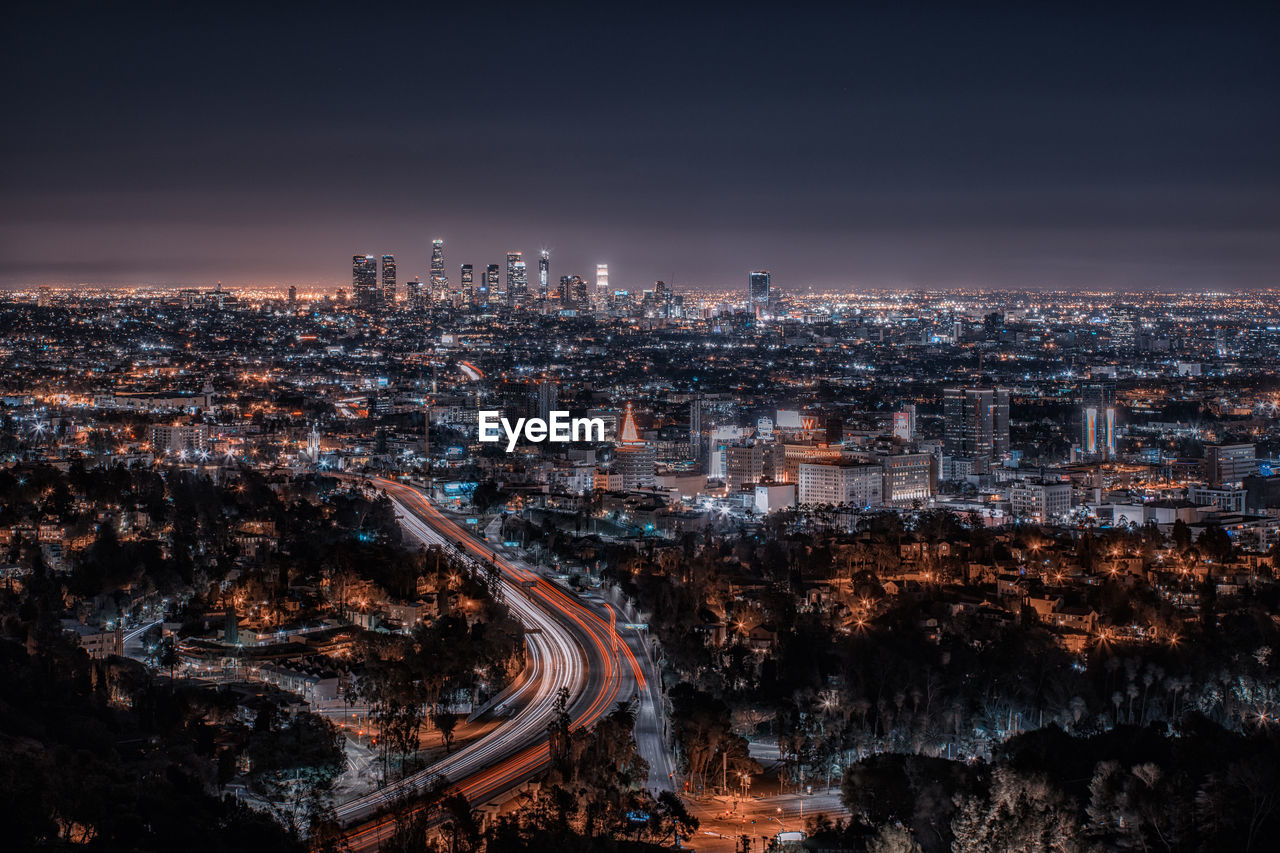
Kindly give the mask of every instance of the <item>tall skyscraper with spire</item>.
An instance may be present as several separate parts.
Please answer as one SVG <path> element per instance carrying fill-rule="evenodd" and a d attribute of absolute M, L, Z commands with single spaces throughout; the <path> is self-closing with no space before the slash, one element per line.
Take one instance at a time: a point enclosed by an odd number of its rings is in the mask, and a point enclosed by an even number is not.
<path fill-rule="evenodd" d="M 389 308 L 394 308 L 397 296 L 396 262 L 393 254 L 385 254 L 382 256 L 381 287 L 382 303 Z"/>
<path fill-rule="evenodd" d="M 545 301 L 548 297 L 549 277 L 549 251 L 546 249 L 542 249 L 540 255 L 538 267 L 539 293 L 539 298 Z"/>
<path fill-rule="evenodd" d="M 442 239 L 434 239 L 432 243 L 432 252 L 430 266 L 430 277 L 433 301 L 446 301 L 447 295 L 448 280 L 445 270 Z"/>

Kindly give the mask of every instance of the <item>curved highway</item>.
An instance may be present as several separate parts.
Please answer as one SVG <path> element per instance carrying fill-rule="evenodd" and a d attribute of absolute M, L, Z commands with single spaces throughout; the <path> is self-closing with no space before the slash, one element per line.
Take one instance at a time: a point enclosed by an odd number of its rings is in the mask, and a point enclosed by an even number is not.
<path fill-rule="evenodd" d="M 381 790 L 346 803 L 336 809 L 337 817 L 348 825 L 370 817 L 352 828 L 346 839 L 353 850 L 373 848 L 395 831 L 395 821 L 389 816 L 373 816 L 398 794 L 410 793 L 441 775 L 452 783 L 451 790 L 463 794 L 474 807 L 514 789 L 546 768 L 549 758 L 546 730 L 555 712 L 556 695 L 561 688 L 569 689 L 571 729 L 592 726 L 616 704 L 648 690 L 641 664 L 613 625 L 552 583 L 504 558 L 437 510 L 418 489 L 389 479 L 369 478 L 396 503 L 405 530 L 426 543 L 447 543 L 480 565 L 491 563 L 499 570 L 506 604 L 526 627 L 527 676 L 502 705 L 521 709 L 483 738 L 437 764 Z"/>

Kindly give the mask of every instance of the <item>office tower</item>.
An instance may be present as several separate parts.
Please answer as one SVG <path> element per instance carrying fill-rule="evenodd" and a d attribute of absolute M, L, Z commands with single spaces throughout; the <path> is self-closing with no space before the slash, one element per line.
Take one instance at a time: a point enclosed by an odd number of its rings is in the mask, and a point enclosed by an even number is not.
<path fill-rule="evenodd" d="M 769 441 L 756 441 L 750 444 L 735 444 L 725 447 L 725 464 L 724 479 L 730 492 L 735 492 L 743 487 L 761 482 L 779 482 L 785 479 L 785 447 L 781 444 Z M 768 417 L 760 420 L 769 421 Z"/>
<path fill-rule="evenodd" d="M 797 480 L 797 501 L 803 504 L 863 507 L 880 506 L 884 501 L 884 473 L 880 465 L 823 464 L 803 463 L 798 465 Z"/>
<path fill-rule="evenodd" d="M 938 468 L 936 456 L 930 453 L 906 453 L 897 455 L 877 454 L 873 457 L 884 471 L 883 500 L 888 505 L 906 506 L 917 500 L 922 501 L 928 500 L 936 492 Z"/>
<path fill-rule="evenodd" d="M 538 267 L 539 271 L 539 298 L 543 300 L 548 299 L 549 261 L 549 250 L 543 249 L 540 255 Z"/>
<path fill-rule="evenodd" d="M 544 379 L 539 381 L 537 389 L 538 401 L 538 417 L 549 422 L 551 412 L 556 410 L 558 401 L 558 387 L 554 381 Z"/>
<path fill-rule="evenodd" d="M 394 256 L 385 253 L 382 257 L 382 302 L 388 308 L 394 308 L 397 298 L 396 275 L 396 264 Z"/>
<path fill-rule="evenodd" d="M 1080 420 L 1081 451 L 1089 457 L 1106 460 L 1114 458 L 1116 450 L 1115 429 L 1115 384 L 1106 380 L 1085 384 L 1080 392 L 1082 401 Z"/>
<path fill-rule="evenodd" d="M 353 260 L 353 274 L 352 293 L 356 306 L 362 308 L 371 308 L 376 306 L 377 302 L 378 264 L 374 255 L 354 255 Z"/>
<path fill-rule="evenodd" d="M 1124 304 L 1119 304 L 1112 307 L 1109 313 L 1108 323 L 1113 345 L 1118 350 L 1129 350 L 1133 348 L 1137 331 L 1141 325 L 1135 306 Z"/>
<path fill-rule="evenodd" d="M 914 404 L 907 404 L 901 411 L 894 413 L 894 437 L 903 441 L 909 442 L 915 440 L 916 422 L 916 408 Z"/>
<path fill-rule="evenodd" d="M 825 417 L 822 421 L 822 429 L 824 433 L 827 444 L 839 444 L 843 441 L 844 429 L 843 431 L 844 422 L 843 418 L 837 415 L 832 415 Z"/>
<path fill-rule="evenodd" d="M 460 268 L 460 287 L 461 305 L 468 306 L 473 304 L 475 298 L 474 289 L 474 273 L 472 264 L 462 264 Z"/>
<path fill-rule="evenodd" d="M 702 402 L 700 397 L 695 397 L 690 403 L 690 423 L 689 438 L 691 457 L 695 462 L 701 459 L 702 453 Z"/>
<path fill-rule="evenodd" d="M 652 295 L 652 302 L 653 314 L 660 317 L 664 317 L 669 315 L 670 290 L 663 280 L 657 280 Z"/>
<path fill-rule="evenodd" d="M 769 271 L 761 270 L 750 272 L 749 279 L 749 301 L 756 305 L 767 305 L 770 297 L 771 276 Z"/>
<path fill-rule="evenodd" d="M 152 450 L 158 453 L 171 453 L 177 455 L 197 454 L 209 450 L 209 426 L 202 425 L 154 425 L 150 427 L 150 441 Z"/>
<path fill-rule="evenodd" d="M 429 303 L 429 296 L 424 285 L 419 276 L 415 276 L 414 279 L 406 283 L 406 297 L 409 309 L 415 311 L 420 311 L 426 309 Z"/>
<path fill-rule="evenodd" d="M 508 305 L 516 305 L 526 300 L 528 283 L 526 265 L 522 258 L 522 252 L 508 252 L 507 257 L 506 284 L 506 297 Z"/>
<path fill-rule="evenodd" d="M 288 304 L 292 306 L 297 304 L 297 291 L 296 286 L 290 285 L 288 289 L 288 296 L 287 298 Z"/>
<path fill-rule="evenodd" d="M 51 287 L 48 285 L 41 285 L 37 292 L 37 299 L 36 304 L 38 308 L 45 308 L 51 306 Z"/>
<path fill-rule="evenodd" d="M 602 309 L 610 303 L 608 264 L 596 264 L 596 271 L 595 292 L 596 306 Z"/>
<path fill-rule="evenodd" d="M 1042 525 L 1065 518 L 1070 512 L 1071 506 L 1072 486 L 1070 482 L 1041 482 L 1019 481 L 1010 486 L 1010 498 L 1011 510 L 1015 518 L 1029 520 Z"/>
<path fill-rule="evenodd" d="M 441 302 L 446 301 L 447 295 L 448 280 L 445 271 L 443 252 L 443 239 L 435 239 L 432 243 L 432 252 L 430 266 L 430 276 L 432 295 L 431 300 Z"/>
<path fill-rule="evenodd" d="M 576 308 L 583 309 L 587 308 L 588 288 L 586 280 L 577 275 L 561 276 L 557 295 L 564 308 Z"/>
<path fill-rule="evenodd" d="M 346 305 L 348 298 L 348 294 L 346 288 L 339 288 L 336 293 L 336 302 L 341 305 Z"/>
<path fill-rule="evenodd" d="M 1206 445 L 1205 450 L 1205 474 L 1210 486 L 1216 488 L 1229 484 L 1234 485 L 1243 481 L 1245 477 L 1258 475 L 1259 467 L 1255 444 L 1230 444 Z"/>
<path fill-rule="evenodd" d="M 971 458 L 987 464 L 1002 458 L 1009 452 L 1009 392 L 1005 389 L 977 389 L 949 388 L 944 390 L 944 452 L 951 457 Z"/>
<path fill-rule="evenodd" d="M 500 267 L 496 264 L 488 264 L 483 278 L 479 303 L 483 307 L 488 307 L 490 300 L 495 300 L 501 292 Z"/>

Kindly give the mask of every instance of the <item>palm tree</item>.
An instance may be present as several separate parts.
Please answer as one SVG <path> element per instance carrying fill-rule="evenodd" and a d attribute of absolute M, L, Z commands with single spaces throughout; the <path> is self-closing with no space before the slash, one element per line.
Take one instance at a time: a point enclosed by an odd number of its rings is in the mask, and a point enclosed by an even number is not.
<path fill-rule="evenodd" d="M 170 673 L 171 686 L 174 679 L 176 668 L 182 661 L 172 637 L 167 637 L 162 640 L 157 660 L 160 666 L 168 668 Z"/>

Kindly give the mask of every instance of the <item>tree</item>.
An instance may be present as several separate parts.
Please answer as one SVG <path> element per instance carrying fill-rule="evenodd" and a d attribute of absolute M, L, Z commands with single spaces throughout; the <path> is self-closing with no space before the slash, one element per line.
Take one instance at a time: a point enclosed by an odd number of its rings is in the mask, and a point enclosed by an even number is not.
<path fill-rule="evenodd" d="M 1227 562 L 1231 559 L 1234 553 L 1234 545 L 1228 533 L 1216 524 L 1209 524 L 1196 540 L 1197 546 L 1208 556 L 1220 563 Z"/>
<path fill-rule="evenodd" d="M 458 721 L 458 715 L 446 709 L 437 709 L 432 716 L 432 722 L 440 732 L 447 754 L 451 751 L 454 734 Z"/>
<path fill-rule="evenodd" d="M 1179 847 L 1181 832 L 1179 825 L 1183 818 L 1181 806 L 1175 791 L 1169 790 L 1160 767 L 1153 763 L 1143 763 L 1126 772 L 1117 761 L 1103 761 L 1098 764 L 1089 786 L 1090 800 L 1086 811 L 1090 836 L 1102 842 L 1108 849 L 1125 850 L 1173 850 Z"/>
<path fill-rule="evenodd" d="M 673 792 L 665 790 L 659 793 L 654 811 L 654 818 L 659 822 L 655 836 L 664 843 L 669 834 L 673 837 L 678 837 L 682 832 L 686 839 L 698 830 L 699 820 L 688 812 L 683 801 Z"/>
<path fill-rule="evenodd" d="M 867 848 L 868 853 L 921 853 L 922 847 L 907 829 L 898 824 L 886 824 L 879 829 L 876 834 L 868 841 Z"/>
<path fill-rule="evenodd" d="M 181 658 L 172 636 L 163 638 L 160 644 L 157 655 L 157 662 L 160 666 L 168 669 L 170 673 L 170 679 L 173 680 L 176 668 L 181 662 Z"/>
<path fill-rule="evenodd" d="M 955 838 L 952 848 L 955 853 L 986 853 L 993 850 L 1049 851 L 1057 853 L 1077 853 L 1083 849 L 1079 841 L 1080 829 L 1071 803 L 1043 776 L 1021 774 L 1004 767 L 996 767 L 988 796 L 972 796 L 965 798 L 952 823 Z"/>
<path fill-rule="evenodd" d="M 451 853 L 470 853 L 478 848 L 481 839 L 480 824 L 477 815 L 464 795 L 457 793 L 445 798 L 440 805 L 446 816 L 444 828 L 451 836 Z"/>

